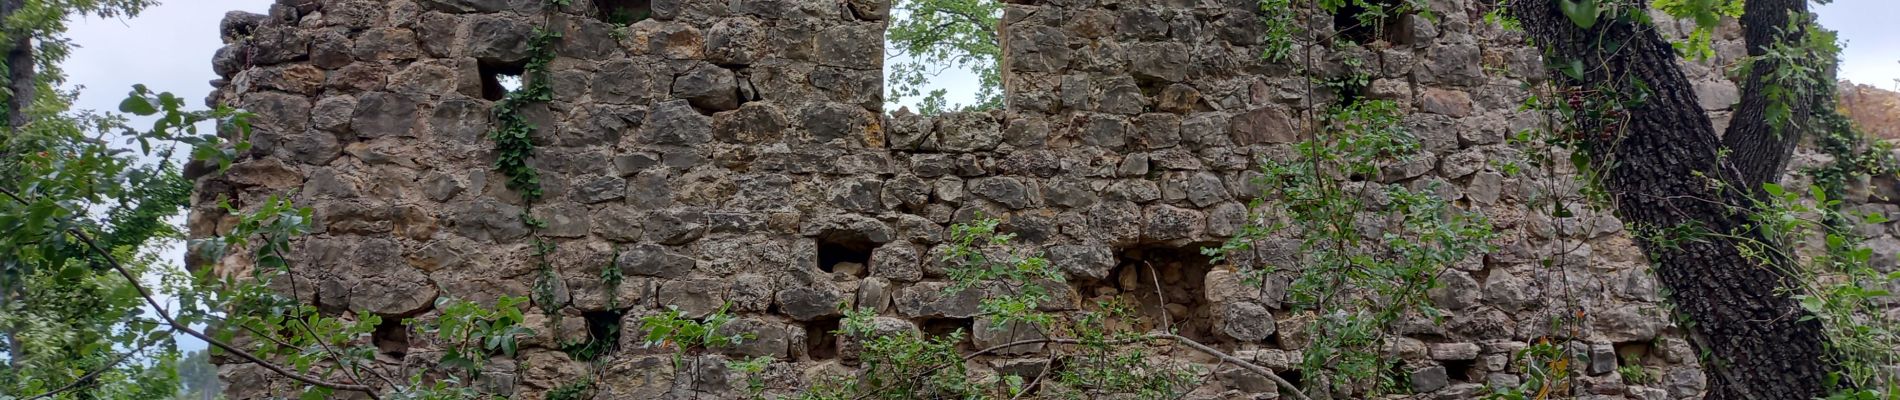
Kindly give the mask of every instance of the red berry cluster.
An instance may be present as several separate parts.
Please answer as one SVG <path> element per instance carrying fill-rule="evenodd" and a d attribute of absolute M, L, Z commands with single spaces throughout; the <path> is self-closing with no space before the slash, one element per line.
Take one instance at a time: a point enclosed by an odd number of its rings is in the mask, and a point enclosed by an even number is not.
<path fill-rule="evenodd" d="M 1627 116 L 1627 111 L 1621 108 L 1599 109 L 1585 109 L 1585 94 L 1583 90 L 1572 90 L 1567 93 L 1566 101 L 1569 107 L 1578 116 L 1576 128 L 1565 133 L 1568 140 L 1580 140 L 1593 139 L 1601 141 L 1607 141 L 1615 139 L 1620 131 Z M 1585 136 L 1585 131 L 1595 131 L 1593 136 Z"/>

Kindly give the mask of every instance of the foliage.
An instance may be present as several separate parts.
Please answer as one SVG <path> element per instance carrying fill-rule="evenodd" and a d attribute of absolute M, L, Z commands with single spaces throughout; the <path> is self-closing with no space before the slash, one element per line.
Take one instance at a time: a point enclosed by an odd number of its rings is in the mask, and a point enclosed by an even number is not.
<path fill-rule="evenodd" d="M 670 306 L 662 313 L 643 317 L 641 329 L 647 333 L 642 344 L 647 347 L 668 346 L 675 348 L 679 357 L 689 352 L 700 351 L 710 348 L 736 345 L 752 338 L 747 333 L 729 334 L 725 333 L 721 330 L 735 318 L 727 312 L 731 303 L 727 303 L 703 318 L 697 319 L 685 317 L 685 313 L 676 306 Z"/>
<path fill-rule="evenodd" d="M 917 330 L 885 331 L 876 326 L 874 310 L 863 309 L 854 311 L 847 310 L 838 333 L 855 341 L 861 347 L 859 377 L 834 377 L 820 382 L 798 396 L 799 400 L 836 400 L 866 398 L 894 400 L 920 398 L 981 398 L 983 390 L 970 381 L 961 355 L 956 348 L 966 335 L 961 331 L 935 337 L 927 337 Z"/>
<path fill-rule="evenodd" d="M 1272 62 L 1284 62 L 1290 58 L 1295 42 L 1293 34 L 1299 32 L 1301 20 L 1298 13 L 1288 11 L 1293 9 L 1293 0 L 1259 0 L 1258 5 L 1260 13 L 1260 20 L 1265 31 L 1266 47 L 1260 57 L 1265 60 Z"/>
<path fill-rule="evenodd" d="M 1625 357 L 1623 363 L 1617 369 L 1619 375 L 1623 378 L 1624 382 L 1633 385 L 1644 385 L 1656 382 L 1657 377 L 1653 376 L 1649 369 L 1640 364 L 1638 359 L 1634 357 Z"/>
<path fill-rule="evenodd" d="M 764 392 L 767 386 L 761 375 L 770 365 L 775 360 L 768 356 L 759 356 L 741 360 L 727 361 L 726 365 L 729 369 L 746 377 L 746 385 L 742 390 L 744 399 L 765 399 Z"/>
<path fill-rule="evenodd" d="M 1554 341 L 1549 338 L 1545 338 L 1530 346 L 1514 353 L 1513 362 L 1523 368 L 1523 380 L 1517 387 L 1491 387 L 1492 392 L 1486 394 L 1484 400 L 1526 400 L 1559 398 L 1570 395 L 1571 375 L 1575 367 L 1571 365 L 1573 358 L 1565 349 L 1566 341 Z"/>
<path fill-rule="evenodd" d="M 1255 220 L 1222 246 L 1205 250 L 1219 261 L 1240 261 L 1249 284 L 1262 285 L 1278 271 L 1296 271 L 1288 292 L 1295 307 L 1319 317 L 1309 328 L 1302 369 L 1306 375 L 1331 379 L 1331 387 L 1320 388 L 1344 393 L 1369 386 L 1374 393 L 1397 390 L 1396 382 L 1387 379 L 1393 362 L 1378 351 L 1387 338 L 1385 327 L 1400 318 L 1414 313 L 1435 319 L 1440 315 L 1423 296 L 1446 267 L 1486 251 L 1495 232 L 1480 214 L 1453 209 L 1429 187 L 1416 191 L 1397 185 L 1381 186 L 1343 180 L 1349 176 L 1379 176 L 1381 166 L 1403 161 L 1418 150 L 1417 141 L 1398 126 L 1397 106 L 1387 101 L 1363 101 L 1333 108 L 1324 119 L 1326 130 L 1296 145 L 1301 157 L 1295 162 L 1265 164 L 1262 196 L 1251 204 Z M 1265 265 L 1240 257 L 1258 242 L 1285 234 L 1295 234 L 1301 244 L 1299 265 Z M 1371 230 L 1359 222 L 1359 216 L 1379 211 L 1397 216 Z M 1382 204 L 1367 203 L 1377 197 Z"/>
<path fill-rule="evenodd" d="M 69 56 L 74 45 L 65 35 L 70 21 L 88 17 L 111 19 L 135 17 L 145 9 L 158 3 L 153 0 L 64 0 L 60 1 L 21 1 L 18 9 L 10 15 L 0 16 L 0 54 L 22 37 L 30 38 L 33 48 L 37 98 L 33 100 L 34 104 L 23 117 L 41 123 L 62 124 L 84 116 L 68 114 L 72 93 L 53 90 L 64 84 L 65 76 L 59 65 Z M 11 77 L 0 73 L 0 105 L 11 101 Z M 0 59 L 0 71 L 8 70 L 5 59 Z"/>
<path fill-rule="evenodd" d="M 426 334 L 422 344 L 444 351 L 437 369 L 390 371 L 393 366 L 379 362 L 370 335 L 384 324 L 383 316 L 362 312 L 326 312 L 300 302 L 310 289 L 300 287 L 299 266 L 287 255 L 295 238 L 307 232 L 312 211 L 271 196 L 243 209 L 223 201 L 223 211 L 232 217 L 231 230 L 189 246 L 208 260 L 227 255 L 251 261 L 250 269 L 185 274 L 160 262 L 148 246 L 179 238 L 178 228 L 166 221 L 183 209 L 192 185 L 172 162 L 174 153 L 189 154 L 199 172 L 219 173 L 250 153 L 248 113 L 230 109 L 190 110 L 182 98 L 136 86 L 119 111 L 154 120 L 149 130 L 133 129 L 122 116 L 65 110 L 74 93 L 42 89 L 26 123 L 0 134 L 0 208 L 1 294 L 0 331 L 5 337 L 6 362 L 0 369 L 0 392 L 32 398 L 168 398 L 180 393 L 180 375 L 192 394 L 218 390 L 213 372 L 201 362 L 210 352 L 235 357 L 300 383 L 301 398 L 327 398 L 339 390 L 363 392 L 374 398 L 423 399 L 464 399 L 484 396 L 469 385 L 492 355 L 514 353 L 517 338 L 533 333 L 520 326 L 522 297 L 505 297 L 493 309 L 462 300 L 440 299 L 435 314 L 403 321 L 405 328 Z M 148 1 L 87 1 L 29 2 L 24 10 L 8 17 L 4 35 L 30 35 L 40 47 L 41 86 L 48 89 L 62 79 L 54 65 L 65 56 L 64 17 L 82 15 L 114 16 L 136 14 Z M 175 335 L 181 333 L 209 343 L 212 347 L 181 366 Z M 199 132 L 202 126 L 215 127 L 219 132 Z M 204 325 L 218 328 L 208 334 L 199 330 Z M 159 303 L 160 291 L 172 301 Z"/>
<path fill-rule="evenodd" d="M 1196 367 L 1155 361 L 1150 341 L 1176 341 L 1195 349 L 1188 339 L 1165 332 L 1136 332 L 1130 328 L 1137 317 L 1128 305 L 1105 302 L 1083 310 L 1056 314 L 1044 309 L 1051 298 L 1047 289 L 1062 284 L 1064 275 L 1043 257 L 1018 249 L 1011 242 L 1015 235 L 1000 232 L 998 219 L 981 218 L 952 226 L 950 245 L 942 260 L 951 263 L 946 272 L 954 282 L 947 290 L 952 295 L 967 290 L 981 290 L 984 294 L 979 311 L 991 324 L 974 326 L 970 329 L 1034 329 L 1038 337 L 965 353 L 958 349 L 970 333 L 962 330 L 931 336 L 904 324 L 881 323 L 874 309 L 847 310 L 837 333 L 848 340 L 861 364 L 855 377 L 828 377 L 796 397 L 803 400 L 946 398 L 993 399 L 1035 397 L 1074 399 L 1127 394 L 1139 398 L 1172 398 L 1190 391 L 1201 371 Z M 1041 352 L 1050 359 L 1038 376 L 974 376 L 964 362 L 1011 346 L 1049 346 Z M 1214 351 L 1203 346 L 1196 350 Z"/>
<path fill-rule="evenodd" d="M 1900 363 L 1900 322 L 1888 317 L 1889 283 L 1900 278 L 1900 273 L 1882 272 L 1874 267 L 1872 249 L 1865 246 L 1854 228 L 1862 224 L 1876 225 L 1889 222 L 1887 215 L 1877 212 L 1858 215 L 1844 211 L 1844 201 L 1828 196 L 1821 187 L 1810 187 L 1806 190 L 1787 190 L 1777 183 L 1764 186 L 1767 196 L 1755 215 L 1756 226 L 1770 233 L 1767 237 L 1817 241 L 1821 248 L 1808 250 L 1807 254 L 1783 254 L 1785 247 L 1775 243 L 1750 242 L 1746 251 L 1761 258 L 1800 258 L 1804 261 L 1796 271 L 1788 271 L 1800 281 L 1791 294 L 1810 315 L 1805 317 L 1820 320 L 1839 369 L 1830 384 L 1839 390 L 1831 398 L 1861 398 L 1870 395 L 1888 399 L 1900 394 L 1900 384 L 1891 366 Z"/>
<path fill-rule="evenodd" d="M 895 103 L 905 98 L 923 95 L 918 112 L 926 116 L 944 112 L 986 110 L 1002 107 L 1000 59 L 1001 49 L 997 36 L 998 21 L 1002 10 L 1002 2 L 995 0 L 897 0 L 893 7 L 894 18 L 886 33 L 896 63 L 888 66 L 886 82 L 891 87 L 887 101 Z M 922 93 L 930 78 L 952 68 L 967 70 L 977 77 L 977 90 L 974 104 L 949 104 L 943 89 Z"/>
<path fill-rule="evenodd" d="M 216 366 L 211 363 L 208 350 L 193 350 L 185 353 L 177 362 L 177 369 L 180 386 L 179 391 L 174 400 L 216 399 L 226 386 L 218 379 Z"/>
<path fill-rule="evenodd" d="M 165 267 L 146 246 L 179 238 L 178 230 L 164 222 L 181 211 L 190 190 L 178 167 L 168 162 L 141 163 L 139 156 L 170 158 L 178 145 L 220 145 L 219 136 L 199 133 L 198 122 L 211 122 L 237 133 L 248 132 L 248 114 L 228 109 L 193 111 L 182 109 L 183 100 L 169 94 L 154 94 L 140 85 L 121 106 L 125 111 L 158 119 L 150 131 L 131 130 L 120 116 L 89 113 L 42 115 L 0 137 L 0 193 L 0 290 L 0 349 L 5 349 L 7 362 L 0 365 L 0 387 L 9 393 L 59 392 L 59 396 L 96 396 L 167 397 L 177 389 L 175 361 L 180 355 L 167 326 L 140 311 L 149 304 L 132 280 Z M 190 151 L 205 163 L 225 165 L 241 145 L 226 151 Z M 70 95 L 43 91 L 42 105 L 65 105 Z M 125 149 L 110 145 L 104 132 L 122 129 Z"/>
<path fill-rule="evenodd" d="M 995 328 L 1012 323 L 1029 323 L 1039 327 L 1049 327 L 1054 321 L 1052 315 L 1036 310 L 1040 305 L 1052 299 L 1048 284 L 1063 282 L 1063 273 L 1041 256 L 1030 256 L 1014 250 L 998 250 L 1014 238 L 1014 234 L 1001 234 L 996 230 L 1001 221 L 994 219 L 981 219 L 969 224 L 956 224 L 951 227 L 951 245 L 944 258 L 957 266 L 947 271 L 954 284 L 944 290 L 950 295 L 982 286 L 996 289 L 997 293 L 990 293 L 980 301 L 979 312 L 992 317 Z"/>
<path fill-rule="evenodd" d="M 1813 135 L 1820 150 L 1832 156 L 1832 161 L 1805 171 L 1815 184 L 1810 187 L 1784 188 L 1781 184 L 1767 183 L 1749 204 L 1723 204 L 1749 219 L 1746 226 L 1730 232 L 1711 231 L 1703 221 L 1689 221 L 1671 226 L 1630 226 L 1640 240 L 1664 248 L 1713 239 L 1735 242 L 1752 263 L 1777 268 L 1776 274 L 1788 277 L 1788 286 L 1774 289 L 1796 300 L 1805 313 L 1802 320 L 1819 319 L 1834 371 L 1826 383 L 1834 392 L 1829 399 L 1895 398 L 1897 392 L 1890 367 L 1896 362 L 1896 327 L 1886 313 L 1888 283 L 1900 276 L 1884 274 L 1870 268 L 1871 250 L 1862 244 L 1856 226 L 1884 223 L 1885 214 L 1859 215 L 1844 211 L 1846 186 L 1857 177 L 1895 172 L 1886 146 L 1866 143 L 1847 121 L 1830 110 L 1835 82 L 1830 78 L 1839 48 L 1834 34 L 1814 24 L 1812 13 L 1791 15 L 1787 26 L 1775 27 L 1780 38 L 1766 47 L 1761 55 L 1745 59 L 1736 73 L 1760 84 L 1745 95 L 1758 96 L 1767 103 L 1762 121 L 1777 135 Z M 1639 79 L 1615 76 L 1599 90 L 1570 89 L 1570 103 L 1550 107 L 1562 116 L 1553 143 L 1576 150 L 1572 158 L 1587 179 L 1616 163 L 1584 146 L 1595 132 L 1621 136 L 1620 123 L 1629 116 L 1617 112 L 1633 107 L 1643 93 L 1607 94 L 1622 81 L 1647 92 Z M 1741 0 L 1658 0 L 1653 6 L 1672 16 L 1696 22 L 1690 39 L 1675 46 L 1687 58 L 1706 59 L 1710 56 L 1710 32 L 1726 18 L 1743 15 Z M 1519 388 L 1498 393 L 1521 399 L 1527 393 L 1552 393 L 1551 386 L 1565 387 L 1561 381 L 1538 382 L 1534 379 Z M 1630 363 L 1619 369 L 1626 379 L 1639 383 L 1653 378 L 1641 366 Z M 1578 60 L 1556 69 L 1581 82 L 1585 66 Z M 1714 190 L 1753 190 L 1726 187 L 1713 171 L 1705 171 Z M 1564 354 L 1530 352 L 1552 362 L 1568 361 Z M 1606 196 L 1592 199 L 1596 207 L 1608 207 Z M 1597 143 L 1613 143 L 1616 136 L 1594 138 Z M 1638 23 L 1647 23 L 1644 18 L 1620 17 Z M 1600 189 L 1593 178 L 1585 186 Z M 1716 369 L 1722 360 L 1707 360 Z"/>
<path fill-rule="evenodd" d="M 1817 127 L 1802 125 L 1814 114 L 1837 114 L 1829 110 L 1810 111 L 1800 107 L 1816 94 L 1825 94 L 1827 99 L 1833 99 L 1835 85 L 1830 70 L 1838 64 L 1839 45 L 1837 35 L 1832 31 L 1820 28 L 1804 17 L 1791 19 L 1788 26 L 1781 28 L 1782 33 L 1799 33 L 1789 40 L 1778 41 L 1767 47 L 1762 55 L 1749 57 L 1736 71 L 1739 76 L 1752 77 L 1756 69 L 1766 67 L 1771 69 L 1761 77 L 1760 93 L 1767 101 L 1764 117 L 1778 135 L 1818 132 Z M 1797 110 L 1803 111 L 1802 115 L 1796 115 Z"/>
<path fill-rule="evenodd" d="M 1655 0 L 1650 6 L 1672 17 L 1691 20 L 1694 24 L 1688 37 L 1674 44 L 1680 53 L 1696 61 L 1707 60 L 1715 55 L 1712 44 L 1714 31 L 1724 19 L 1740 17 L 1743 12 L 1743 0 Z"/>
<path fill-rule="evenodd" d="M 441 314 L 433 321 L 405 321 L 406 326 L 419 326 L 419 331 L 426 334 L 432 334 L 439 340 L 450 345 L 444 347 L 439 362 L 443 366 L 460 368 L 472 377 L 479 375 L 482 366 L 490 355 L 499 354 L 512 357 L 517 350 L 517 338 L 534 334 L 533 330 L 518 325 L 525 319 L 517 306 L 528 300 L 521 297 L 502 297 L 493 309 L 485 308 L 471 301 L 446 298 L 438 299 L 436 306 Z"/>
<path fill-rule="evenodd" d="M 528 59 L 520 88 L 509 92 L 493 106 L 496 126 L 488 135 L 495 143 L 496 167 L 507 179 L 506 186 L 530 202 L 539 199 L 543 194 L 540 184 L 538 172 L 528 161 L 534 157 L 535 146 L 532 138 L 535 128 L 524 113 L 524 108 L 535 103 L 544 103 L 552 99 L 552 88 L 549 82 L 548 65 L 554 58 L 553 43 L 562 36 L 559 32 L 537 27 L 528 44 Z"/>

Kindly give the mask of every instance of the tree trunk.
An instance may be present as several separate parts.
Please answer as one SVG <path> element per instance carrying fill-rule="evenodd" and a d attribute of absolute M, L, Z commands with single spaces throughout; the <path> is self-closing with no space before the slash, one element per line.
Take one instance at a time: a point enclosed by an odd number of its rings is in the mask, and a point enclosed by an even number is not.
<path fill-rule="evenodd" d="M 1786 99 L 1790 119 L 1779 124 L 1770 122 L 1767 109 L 1771 100 L 1762 94 L 1770 73 L 1783 66 L 1773 60 L 1761 60 L 1752 67 L 1742 84 L 1743 93 L 1756 94 L 1743 97 L 1733 110 L 1731 123 L 1723 137 L 1723 145 L 1730 150 L 1730 158 L 1749 161 L 1738 164 L 1742 187 L 1749 190 L 1757 190 L 1765 183 L 1778 182 L 1794 148 L 1806 130 L 1798 127 L 1808 126 L 1811 112 L 1828 110 L 1826 97 L 1832 90 L 1811 94 L 1805 98 Z M 1801 40 L 1806 33 L 1805 22 L 1790 29 L 1789 23 L 1795 15 L 1807 15 L 1807 0 L 1750 0 L 1745 3 L 1744 39 L 1750 56 L 1762 56 L 1775 44 Z"/>
<path fill-rule="evenodd" d="M 27 119 L 26 113 L 36 96 L 37 81 L 31 37 L 24 32 L 0 32 L 0 38 L 5 38 L 6 42 L 0 45 L 6 49 L 5 64 L 8 70 L 6 86 L 10 93 L 6 98 L 5 116 L 9 127 L 17 128 L 24 125 Z M 24 0 L 0 0 L 0 22 L 4 22 L 24 6 Z"/>
<path fill-rule="evenodd" d="M 1775 243 L 1749 227 L 1751 192 L 1743 171 L 1773 170 L 1777 175 L 1791 146 L 1778 144 L 1761 147 L 1780 152 L 1772 157 L 1747 159 L 1718 156 L 1723 146 L 1677 62 L 1676 51 L 1648 24 L 1606 12 L 1587 30 L 1561 12 L 1556 0 L 1511 0 L 1509 10 L 1553 65 L 1571 65 L 1572 59 L 1584 66 L 1580 79 L 1553 70 L 1553 78 L 1566 87 L 1625 95 L 1645 93 L 1639 102 L 1626 107 L 1627 121 L 1619 121 L 1621 135 L 1585 138 L 1579 151 L 1589 151 L 1593 165 L 1610 167 L 1600 183 L 1611 193 L 1619 217 L 1627 223 L 1653 264 L 1677 311 L 1685 317 L 1699 347 L 1710 356 L 1703 361 L 1710 383 L 1707 400 L 1746 399 L 1784 400 L 1811 399 L 1823 395 L 1823 379 L 1834 367 L 1827 356 L 1822 328 L 1782 289 L 1792 282 L 1787 260 L 1764 262 L 1744 256 L 1745 244 Z M 1646 7 L 1647 0 L 1581 0 L 1601 3 L 1622 2 L 1624 7 Z M 1751 90 L 1744 97 L 1760 97 L 1761 93 Z"/>

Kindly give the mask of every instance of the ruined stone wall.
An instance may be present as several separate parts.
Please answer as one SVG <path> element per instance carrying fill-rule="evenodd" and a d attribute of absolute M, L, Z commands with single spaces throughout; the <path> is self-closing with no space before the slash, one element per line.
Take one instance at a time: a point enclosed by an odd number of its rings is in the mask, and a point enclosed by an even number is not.
<path fill-rule="evenodd" d="M 618 319 L 624 349 L 604 363 L 599 399 L 726 398 L 738 385 L 716 360 L 772 355 L 771 390 L 782 394 L 855 364 L 834 335 L 841 303 L 880 310 L 880 325 L 937 332 L 971 330 L 976 349 L 1036 334 L 1019 330 L 991 331 L 975 307 L 983 289 L 948 296 L 941 257 L 949 225 L 989 215 L 1067 271 L 1074 291 L 1059 293 L 1056 310 L 1111 297 L 1132 300 L 1150 324 L 1169 314 L 1189 337 L 1278 370 L 1298 362 L 1304 316 L 1287 309 L 1282 274 L 1260 290 L 1244 287 L 1232 265 L 1209 265 L 1197 250 L 1233 235 L 1245 221 L 1259 159 L 1288 160 L 1308 91 L 1290 66 L 1263 62 L 1259 9 L 1252 1 L 1047 0 L 1010 3 L 1003 19 L 1007 110 L 926 117 L 885 110 L 881 73 L 888 2 L 877 0 L 584 0 L 549 15 L 538 0 L 284 0 L 267 16 L 228 17 L 229 44 L 214 61 L 222 79 L 212 100 L 258 113 L 257 148 L 227 174 L 200 178 L 190 225 L 194 237 L 223 231 L 234 222 L 214 202 L 221 195 L 243 208 L 278 194 L 315 209 L 315 231 L 295 243 L 305 299 L 328 311 L 429 318 L 436 297 L 482 300 L 528 295 L 537 275 L 521 196 L 503 187 L 487 132 L 507 74 L 520 74 L 531 30 L 544 25 L 563 33 L 551 69 L 554 100 L 529 109 L 545 198 L 530 208 L 555 246 L 560 322 L 529 312 L 536 336 L 514 360 L 495 360 L 484 386 L 523 399 L 589 374 L 589 366 L 557 350 Z M 1445 272 L 1431 299 L 1449 315 L 1443 323 L 1407 322 L 1394 349 L 1416 391 L 1443 398 L 1472 398 L 1488 383 L 1514 385 L 1521 377 L 1509 354 L 1548 334 L 1558 313 L 1582 312 L 1577 350 L 1588 362 L 1584 384 L 1601 398 L 1696 399 L 1705 381 L 1692 351 L 1665 313 L 1648 266 L 1614 217 L 1579 208 L 1576 216 L 1554 220 L 1523 208 L 1532 195 L 1575 195 L 1577 185 L 1567 177 L 1508 176 L 1488 161 L 1517 156 L 1504 137 L 1541 121 L 1517 107 L 1544 73 L 1536 51 L 1478 19 L 1478 1 L 1433 0 L 1438 21 L 1405 16 L 1381 45 L 1341 50 L 1297 49 L 1294 62 L 1338 74 L 1346 56 L 1369 60 L 1377 72 L 1368 96 L 1399 101 L 1430 155 L 1384 169 L 1377 181 L 1423 187 L 1434 184 L 1458 205 L 1485 212 L 1503 231 L 1500 250 Z M 638 318 L 672 306 L 699 317 L 729 302 L 739 318 L 733 327 L 758 339 L 698 358 L 703 368 L 676 371 L 670 355 L 639 348 Z M 1190 398 L 1272 398 L 1271 383 L 1194 353 L 1162 349 L 1163 359 L 1214 368 Z M 1689 68 L 1708 109 L 1726 109 L 1737 92 L 1713 67 Z M 1041 368 L 1034 350 L 977 358 L 972 368 L 1014 374 Z M 650 9 L 651 17 L 621 29 L 600 17 L 620 5 Z M 1651 368 L 1659 378 L 1643 386 L 1626 386 L 1616 370 L 1626 360 Z M 1270 261 L 1296 258 L 1297 241 L 1268 242 L 1249 258 Z M 429 350 L 391 342 L 383 358 L 424 365 Z M 226 382 L 263 382 L 269 373 L 243 364 L 226 364 Z M 274 385 L 232 385 L 234 398 L 264 396 Z M 1741 50 L 1728 36 L 1714 65 L 1734 62 Z M 616 288 L 603 287 L 602 268 L 618 268 L 626 278 Z M 215 260 L 225 270 L 243 269 L 246 259 Z M 1334 23 L 1322 18 L 1307 28 L 1330 34 Z"/>

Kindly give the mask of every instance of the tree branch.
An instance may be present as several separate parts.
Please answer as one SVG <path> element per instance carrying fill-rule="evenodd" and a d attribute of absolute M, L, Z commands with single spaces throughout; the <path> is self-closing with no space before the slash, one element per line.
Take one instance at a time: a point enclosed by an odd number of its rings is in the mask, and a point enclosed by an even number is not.
<path fill-rule="evenodd" d="M 1778 45 L 1801 42 L 1809 29 L 1807 22 L 1797 23 L 1789 30 L 1794 18 L 1808 18 L 1808 0 L 1747 0 L 1741 22 L 1749 57 L 1754 57 L 1742 82 L 1742 97 L 1736 107 L 1723 137 L 1723 146 L 1731 151 L 1729 161 L 1739 170 L 1743 189 L 1757 194 L 1765 183 L 1778 182 L 1796 145 L 1808 131 L 1811 112 L 1834 112 L 1825 105 L 1832 90 L 1805 91 L 1801 88 L 1780 88 L 1796 94 L 1790 98 L 1773 99 L 1766 91 L 1782 83 L 1771 82 L 1777 70 L 1790 67 L 1775 59 L 1761 57 Z M 1776 102 L 1783 102 L 1788 111 L 1787 120 L 1777 123 L 1771 120 L 1769 108 Z M 1833 80 L 1827 78 L 1824 84 L 1831 85 Z M 1831 71 L 1822 73 L 1831 77 Z M 1828 69 L 1832 66 L 1815 66 Z"/>
<path fill-rule="evenodd" d="M 1711 355 L 1702 362 L 1709 375 L 1708 400 L 1751 399 L 1805 399 L 1825 395 L 1824 380 L 1838 367 L 1827 353 L 1828 344 L 1819 321 L 1810 318 L 1786 289 L 1796 282 L 1784 260 L 1761 260 L 1743 252 L 1748 246 L 1775 242 L 1753 224 L 1753 193 L 1735 162 L 1736 156 L 1720 157 L 1723 146 L 1682 67 L 1676 51 L 1647 20 L 1616 11 L 1594 15 L 1594 24 L 1575 19 L 1554 0 L 1510 0 L 1506 6 L 1535 45 L 1544 51 L 1552 65 L 1585 65 L 1584 71 L 1549 68 L 1552 86 L 1580 94 L 1599 96 L 1627 118 L 1580 117 L 1571 128 L 1607 129 L 1607 134 L 1586 130 L 1575 132 L 1577 149 L 1590 157 L 1591 164 L 1605 170 L 1598 183 L 1609 193 L 1618 217 L 1632 226 L 1660 229 L 1692 228 L 1697 240 L 1678 241 L 1638 235 L 1637 242 L 1652 261 L 1658 281 L 1667 287 L 1676 310 L 1696 322 L 1689 325 L 1699 349 Z M 1648 2 L 1637 0 L 1589 0 L 1610 11 L 1648 8 Z"/>
<path fill-rule="evenodd" d="M 151 340 L 142 344 L 138 347 L 121 355 L 109 363 L 97 369 L 79 377 L 65 385 L 50 391 L 38 395 L 26 397 L 26 400 L 34 400 L 51 398 L 61 393 L 77 389 L 85 385 L 85 383 L 97 377 L 121 364 L 136 354 L 143 351 L 159 341 Z"/>
<path fill-rule="evenodd" d="M 147 288 L 107 250 L 99 246 L 87 233 L 75 227 L 66 231 L 85 244 L 130 284 L 161 319 L 172 328 L 204 341 L 209 344 L 267 369 L 282 376 L 311 385 L 333 389 L 359 392 L 364 393 L 372 399 L 379 399 L 374 388 L 365 385 L 333 382 L 302 374 L 271 362 L 238 347 L 209 336 L 174 319 L 153 296 Z M 22 204 L 32 204 L 8 189 L 0 188 L 0 193 Z"/>

